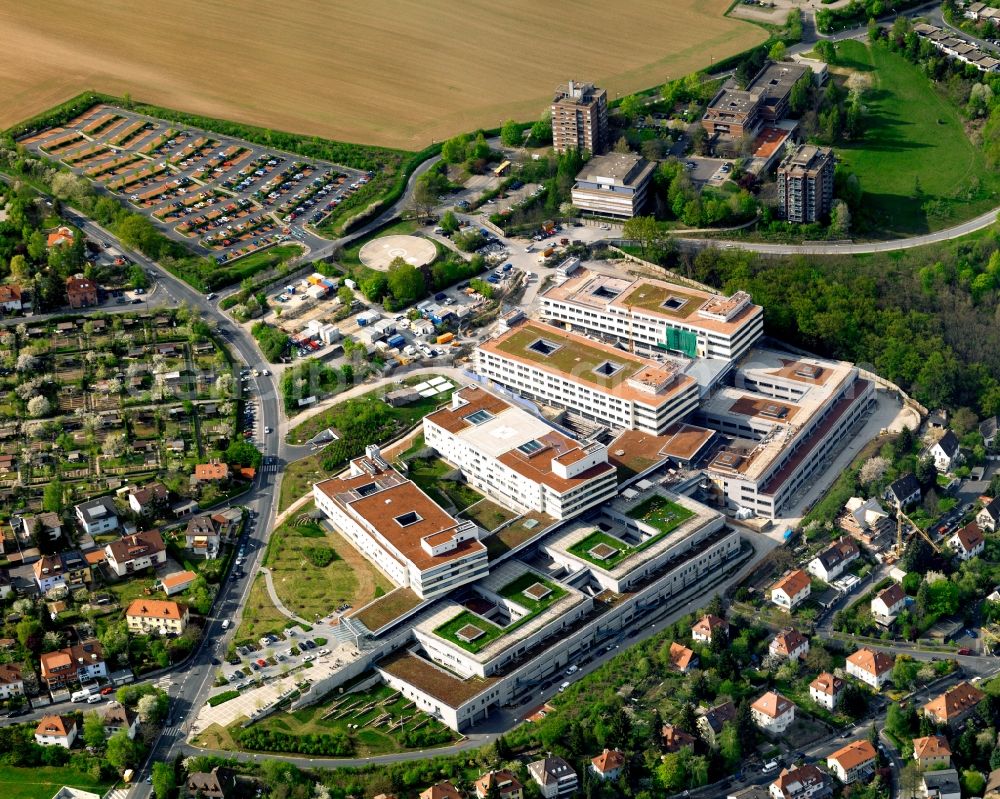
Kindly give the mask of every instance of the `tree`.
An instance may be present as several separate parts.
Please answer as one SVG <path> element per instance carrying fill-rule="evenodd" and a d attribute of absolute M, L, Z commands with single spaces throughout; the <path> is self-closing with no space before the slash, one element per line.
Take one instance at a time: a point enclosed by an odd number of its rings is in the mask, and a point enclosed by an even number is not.
<path fill-rule="evenodd" d="M 620 101 L 619 110 L 620 114 L 631 123 L 642 112 L 643 108 L 642 102 L 640 98 L 633 94 L 629 94 Z"/>
<path fill-rule="evenodd" d="M 43 491 L 42 507 L 44 511 L 49 511 L 61 515 L 65 507 L 65 491 L 61 480 L 57 477 L 47 483 Z"/>
<path fill-rule="evenodd" d="M 43 639 L 44 634 L 44 630 L 41 624 L 37 619 L 31 618 L 25 618 L 18 622 L 16 628 L 16 633 L 18 640 L 22 646 L 34 652 L 37 652 Z"/>
<path fill-rule="evenodd" d="M 137 706 L 137 711 L 140 721 L 144 723 L 154 722 L 160 717 L 160 704 L 156 695 L 148 694 L 139 699 Z"/>
<path fill-rule="evenodd" d="M 689 749 L 685 748 L 679 752 L 667 754 L 662 756 L 660 765 L 657 770 L 657 776 L 663 788 L 669 792 L 675 792 L 684 788 L 688 783 L 688 762 L 691 756 Z"/>
<path fill-rule="evenodd" d="M 23 254 L 17 254 L 11 258 L 9 266 L 13 277 L 21 283 L 30 277 L 31 271 L 28 263 Z"/>
<path fill-rule="evenodd" d="M 851 214 L 847 203 L 843 200 L 838 199 L 834 201 L 831 212 L 830 226 L 830 230 L 833 235 L 844 236 L 849 235 L 851 223 Z"/>
<path fill-rule="evenodd" d="M 620 154 L 627 154 L 631 153 L 631 148 L 626 137 L 622 135 L 616 142 L 613 149 L 614 152 Z"/>
<path fill-rule="evenodd" d="M 124 433 L 112 433 L 107 436 L 102 444 L 102 452 L 104 456 L 114 459 L 122 457 L 127 450 L 127 441 Z"/>
<path fill-rule="evenodd" d="M 890 465 L 889 459 L 880 456 L 876 456 L 866 460 L 859 472 L 859 479 L 862 485 L 868 486 L 881 480 L 884 476 Z"/>
<path fill-rule="evenodd" d="M 30 416 L 34 418 L 44 417 L 50 413 L 52 409 L 51 402 L 45 397 L 40 395 L 31 398 L 27 404 L 27 411 Z"/>
<path fill-rule="evenodd" d="M 84 719 L 83 730 L 83 739 L 86 746 L 95 749 L 100 749 L 104 747 L 106 739 L 104 721 L 97 712 L 93 712 L 86 715 Z"/>
<path fill-rule="evenodd" d="M 729 722 L 724 725 L 719 737 L 719 747 L 720 753 L 726 763 L 728 768 L 732 769 L 741 761 L 743 749 L 740 740 L 739 731 L 734 723 Z"/>
<path fill-rule="evenodd" d="M 435 181 L 432 177 L 430 173 L 420 176 L 415 182 L 413 194 L 413 201 L 414 207 L 419 216 L 426 218 L 429 216 L 439 201 L 438 198 L 439 191 Z"/>
<path fill-rule="evenodd" d="M 551 120 L 549 116 L 549 112 L 546 112 L 543 117 L 534 123 L 531 128 L 531 142 L 538 147 L 552 143 L 552 131 Z"/>
<path fill-rule="evenodd" d="M 243 440 L 231 442 L 224 454 L 224 458 L 227 463 L 234 466 L 246 466 L 256 469 L 260 467 L 262 460 L 262 455 L 259 449 L 249 441 Z"/>
<path fill-rule="evenodd" d="M 138 764 L 143 752 L 142 744 L 129 738 L 125 730 L 119 730 L 107 740 L 105 757 L 110 765 L 118 771 L 122 771 L 127 768 Z"/>
<path fill-rule="evenodd" d="M 769 51 L 768 56 L 772 61 L 779 62 L 783 61 L 786 55 L 786 47 L 784 43 L 779 41 L 772 45 Z"/>
<path fill-rule="evenodd" d="M 423 297 L 426 293 L 423 272 L 398 256 L 390 263 L 387 280 L 389 291 L 400 308 L 412 304 Z"/>
<path fill-rule="evenodd" d="M 657 241 L 665 237 L 660 225 L 653 216 L 640 216 L 627 219 L 623 225 L 623 238 L 632 239 L 638 243 L 644 259 Z"/>
<path fill-rule="evenodd" d="M 512 119 L 509 119 L 502 124 L 500 135 L 501 143 L 508 147 L 517 147 L 522 143 L 521 130 L 519 125 Z"/>
<path fill-rule="evenodd" d="M 967 769 L 962 772 L 961 781 L 964 795 L 971 796 L 982 796 L 986 784 L 986 777 L 981 772 L 971 769 Z"/>
<path fill-rule="evenodd" d="M 448 210 L 441 216 L 439 223 L 440 227 L 447 233 L 454 233 L 460 228 L 459 221 L 452 210 Z"/>
<path fill-rule="evenodd" d="M 160 762 L 155 762 L 152 767 L 151 774 L 151 780 L 156 799 L 171 799 L 176 787 L 175 769 L 172 763 Z"/>
<path fill-rule="evenodd" d="M 346 309 L 351 307 L 354 301 L 354 292 L 349 286 L 343 285 L 338 289 L 337 298 Z"/>
<path fill-rule="evenodd" d="M 921 771 L 917 763 L 913 760 L 908 760 L 900 771 L 899 781 L 901 796 L 911 798 L 916 795 L 917 790 L 921 784 Z"/>

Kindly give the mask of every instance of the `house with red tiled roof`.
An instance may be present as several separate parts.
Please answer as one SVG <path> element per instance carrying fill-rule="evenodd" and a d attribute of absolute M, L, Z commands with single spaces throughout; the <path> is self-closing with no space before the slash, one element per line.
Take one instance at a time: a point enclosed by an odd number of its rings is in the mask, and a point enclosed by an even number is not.
<path fill-rule="evenodd" d="M 156 529 L 125 536 L 106 545 L 104 549 L 108 566 L 120 577 L 137 572 L 150 567 L 156 568 L 166 563 L 166 548 L 161 535 Z"/>
<path fill-rule="evenodd" d="M 42 681 L 51 689 L 65 686 L 78 681 L 82 683 L 107 676 L 107 670 L 102 648 L 98 640 L 90 640 L 62 649 L 42 654 L 39 659 Z"/>
<path fill-rule="evenodd" d="M 936 723 L 949 726 L 954 728 L 961 724 L 974 710 L 979 703 L 985 698 L 985 694 L 976 687 L 967 682 L 962 682 L 943 693 L 923 706 L 923 713 Z"/>
<path fill-rule="evenodd" d="M 891 679 L 891 674 L 894 664 L 894 659 L 888 654 L 866 648 L 861 648 L 847 658 L 846 665 L 847 673 L 878 691 Z"/>
<path fill-rule="evenodd" d="M 189 611 L 187 607 L 172 600 L 160 600 L 140 598 L 133 601 L 128 608 L 125 615 L 128 629 L 132 633 L 144 634 L 157 633 L 161 635 L 170 634 L 181 635 L 186 628 L 189 618 Z"/>
<path fill-rule="evenodd" d="M 692 640 L 711 643 L 714 635 L 721 633 L 723 636 L 727 636 L 729 627 L 728 622 L 721 618 L 711 614 L 704 615 L 691 629 Z"/>
<path fill-rule="evenodd" d="M 67 278 L 66 283 L 67 302 L 73 309 L 96 306 L 99 300 L 97 286 L 94 282 L 80 274 Z"/>
<path fill-rule="evenodd" d="M 74 241 L 75 235 L 73 230 L 65 226 L 61 226 L 48 233 L 46 243 L 48 248 L 66 245 L 71 245 Z"/>
<path fill-rule="evenodd" d="M 227 480 L 230 476 L 230 470 L 228 464 L 216 461 L 215 462 L 204 464 L 196 464 L 194 472 L 193 479 L 198 482 L 211 482 Z"/>
<path fill-rule="evenodd" d="M 60 715 L 49 715 L 43 717 L 37 725 L 34 735 L 36 743 L 46 746 L 51 745 L 61 746 L 69 750 L 77 736 L 77 723 L 73 717 Z"/>
<path fill-rule="evenodd" d="M 757 727 L 763 731 L 772 734 L 779 734 L 785 731 L 794 720 L 796 706 L 792 702 L 775 691 L 768 691 L 756 700 L 751 706 L 751 717 Z"/>
<path fill-rule="evenodd" d="M 609 749 L 605 748 L 602 753 L 591 759 L 591 769 L 593 773 L 603 780 L 609 781 L 617 779 L 625 763 L 625 756 L 619 749 Z"/>
<path fill-rule="evenodd" d="M 672 642 L 669 649 L 669 655 L 672 667 L 683 673 L 698 665 L 698 658 L 692 650 L 677 642 Z"/>
<path fill-rule="evenodd" d="M 985 538 L 977 523 L 973 521 L 961 528 L 947 540 L 952 550 L 960 560 L 966 561 L 978 556 L 985 550 Z"/>
<path fill-rule="evenodd" d="M 663 751 L 669 753 L 674 753 L 686 748 L 693 749 L 695 745 L 696 741 L 695 737 L 675 726 L 670 724 L 666 724 L 662 726 L 661 737 Z"/>
<path fill-rule="evenodd" d="M 810 698 L 819 705 L 831 711 L 835 709 L 839 703 L 844 687 L 844 680 L 828 672 L 824 672 L 817 676 L 810 684 Z"/>
<path fill-rule="evenodd" d="M 495 785 L 495 790 L 501 799 L 523 799 L 523 787 L 514 774 L 508 770 L 494 770 L 481 775 L 476 781 L 474 787 L 475 793 L 478 799 L 486 799 L 490 797 Z"/>
<path fill-rule="evenodd" d="M 20 286 L 13 284 L 0 285 L 0 308 L 9 311 L 19 311 L 23 309 L 22 300 L 22 294 Z"/>
<path fill-rule="evenodd" d="M 805 657 L 809 650 L 809 640 L 794 628 L 786 628 L 776 635 L 769 645 L 769 656 L 785 660 L 799 660 Z"/>
<path fill-rule="evenodd" d="M 877 767 L 877 753 L 873 745 L 867 740 L 854 740 L 827 757 L 827 767 L 834 773 L 843 784 L 850 784 L 871 775 Z"/>
<path fill-rule="evenodd" d="M 445 780 L 438 783 L 426 789 L 419 794 L 419 799 L 464 799 L 464 794 L 460 791 L 449 781 Z"/>
<path fill-rule="evenodd" d="M 0 665 L 0 700 L 5 700 L 15 696 L 24 696 L 24 686 L 21 666 L 14 663 L 5 663 Z"/>
<path fill-rule="evenodd" d="M 161 578 L 160 583 L 161 587 L 168 596 L 184 591 L 197 579 L 197 575 L 194 571 L 184 571 L 174 572 Z"/>
<path fill-rule="evenodd" d="M 943 735 L 933 735 L 913 739 L 913 756 L 921 770 L 925 770 L 939 766 L 946 768 L 950 767 L 952 754 L 948 740 Z"/>
<path fill-rule="evenodd" d="M 829 778 L 814 765 L 805 765 L 800 767 L 782 770 L 779 776 L 769 787 L 769 794 L 772 799 L 824 799 L 832 794 L 832 788 Z"/>
<path fill-rule="evenodd" d="M 770 591 L 771 601 L 778 606 L 787 610 L 792 610 L 808 598 L 811 592 L 811 579 L 804 571 L 796 569 L 786 575 L 773 585 Z"/>

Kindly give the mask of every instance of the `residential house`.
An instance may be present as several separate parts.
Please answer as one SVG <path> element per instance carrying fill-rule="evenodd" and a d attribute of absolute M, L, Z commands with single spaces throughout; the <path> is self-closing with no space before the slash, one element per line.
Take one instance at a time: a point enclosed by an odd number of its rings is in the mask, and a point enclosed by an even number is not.
<path fill-rule="evenodd" d="M 669 651 L 669 655 L 672 667 L 683 673 L 698 665 L 698 658 L 692 650 L 676 642 L 672 642 Z"/>
<path fill-rule="evenodd" d="M 769 792 L 771 799 L 823 799 L 832 795 L 832 786 L 828 777 L 814 765 L 805 765 L 795 768 L 783 769 L 778 777 L 769 787 Z"/>
<path fill-rule="evenodd" d="M 66 279 L 67 300 L 70 307 L 75 309 L 94 306 L 98 305 L 98 290 L 95 283 L 81 274 L 77 274 Z"/>
<path fill-rule="evenodd" d="M 712 747 L 718 746 L 718 737 L 721 733 L 725 724 L 736 720 L 737 710 L 733 701 L 728 701 L 708 709 L 699 709 L 697 723 L 698 731 L 703 739 Z"/>
<path fill-rule="evenodd" d="M 785 660 L 798 660 L 804 657 L 809 651 L 809 642 L 807 638 L 793 628 L 786 628 L 775 636 L 769 644 L 769 655 L 774 658 L 779 658 Z"/>
<path fill-rule="evenodd" d="M 922 494 L 920 485 L 913 473 L 907 473 L 890 484 L 885 491 L 884 498 L 891 503 L 898 509 L 905 509 L 909 506 L 920 501 Z"/>
<path fill-rule="evenodd" d="M 90 566 L 78 549 L 53 555 L 44 555 L 32 565 L 32 569 L 36 583 L 41 593 L 45 593 L 54 588 L 63 588 L 72 589 L 85 586 L 91 582 L 92 576 Z"/>
<path fill-rule="evenodd" d="M 674 753 L 686 748 L 693 750 L 696 740 L 694 736 L 675 726 L 670 724 L 664 724 L 661 730 L 661 738 L 663 751 L 667 753 Z"/>
<path fill-rule="evenodd" d="M 873 774 L 877 767 L 878 758 L 875 747 L 867 740 L 862 739 L 853 741 L 827 757 L 827 766 L 843 784 L 850 784 Z"/>
<path fill-rule="evenodd" d="M 488 799 L 494 790 L 501 799 L 523 799 L 523 787 L 515 775 L 508 770 L 492 770 L 478 777 L 474 785 L 475 793 L 478 799 Z"/>
<path fill-rule="evenodd" d="M 189 618 L 189 611 L 186 606 L 171 600 L 157 600 L 141 598 L 133 601 L 126 612 L 127 627 L 130 632 L 142 634 L 181 635 L 186 628 Z"/>
<path fill-rule="evenodd" d="M 793 570 L 776 583 L 770 590 L 771 601 L 778 606 L 790 611 L 807 599 L 811 592 L 811 582 L 809 577 L 803 570 Z"/>
<path fill-rule="evenodd" d="M 990 532 L 996 532 L 1000 521 L 1000 497 L 989 500 L 978 513 L 975 520 L 981 529 Z"/>
<path fill-rule="evenodd" d="M 21 666 L 13 663 L 0 664 L 0 700 L 6 700 L 12 697 L 24 695 L 24 685 Z"/>
<path fill-rule="evenodd" d="M 128 499 L 130 508 L 139 515 L 143 515 L 153 512 L 157 506 L 166 502 L 169 494 L 168 490 L 162 482 L 154 482 L 138 488 L 134 488 L 129 492 Z"/>
<path fill-rule="evenodd" d="M 838 578 L 844 572 L 848 565 L 860 557 L 860 551 L 856 543 L 848 538 L 841 537 L 821 552 L 809 562 L 807 569 L 809 573 L 828 583 Z"/>
<path fill-rule="evenodd" d="M 59 226 L 47 234 L 47 247 L 50 248 L 66 245 L 70 245 L 74 242 L 75 236 L 74 232 L 71 228 L 64 226 Z"/>
<path fill-rule="evenodd" d="M 923 711 L 935 724 L 946 725 L 952 728 L 959 727 L 985 697 L 985 693 L 967 682 L 962 682 L 943 693 L 923 706 Z"/>
<path fill-rule="evenodd" d="M 194 471 L 193 480 L 197 482 L 215 482 L 227 480 L 230 476 L 229 464 L 217 462 L 202 464 L 197 464 Z"/>
<path fill-rule="evenodd" d="M 418 799 L 464 799 L 464 794 L 460 791 L 449 781 L 442 781 L 421 792 Z"/>
<path fill-rule="evenodd" d="M 621 772 L 626 760 L 625 756 L 620 750 L 616 749 L 609 750 L 605 748 L 602 753 L 591 759 L 591 770 L 602 780 L 609 781 L 617 779 Z"/>
<path fill-rule="evenodd" d="M 543 799 L 561 799 L 572 796 L 576 793 L 579 783 L 578 775 L 563 758 L 556 756 L 552 756 L 529 763 L 527 768 L 530 776 L 539 787 Z"/>
<path fill-rule="evenodd" d="M 997 441 L 998 427 L 1000 427 L 997 416 L 993 416 L 980 423 L 979 428 L 980 435 L 982 436 L 984 445 L 987 450 L 993 449 Z"/>
<path fill-rule="evenodd" d="M 891 674 L 894 663 L 894 659 L 886 653 L 865 648 L 861 648 L 847 658 L 846 665 L 847 673 L 878 691 L 891 679 Z"/>
<path fill-rule="evenodd" d="M 59 515 L 53 512 L 45 512 L 37 515 L 12 516 L 11 521 L 11 528 L 17 537 L 27 537 L 35 541 L 47 540 L 53 542 L 61 538 L 63 522 Z"/>
<path fill-rule="evenodd" d="M 187 589 L 197 578 L 197 574 L 192 571 L 181 571 L 165 575 L 160 581 L 160 586 L 167 596 L 171 596 Z"/>
<path fill-rule="evenodd" d="M 78 681 L 82 683 L 107 676 L 107 670 L 102 648 L 97 640 L 89 640 L 58 650 L 42 654 L 40 658 L 41 678 L 48 688 L 59 688 Z"/>
<path fill-rule="evenodd" d="M 151 567 L 155 568 L 166 563 L 166 549 L 161 535 L 156 529 L 125 536 L 105 546 L 105 554 L 109 568 L 120 577 Z"/>
<path fill-rule="evenodd" d="M 934 444 L 929 448 L 929 453 L 933 460 L 936 468 L 939 472 L 944 473 L 949 471 L 961 462 L 960 444 L 956 435 L 949 430 Z"/>
<path fill-rule="evenodd" d="M 692 640 L 696 641 L 705 642 L 711 644 L 714 635 L 721 634 L 728 638 L 728 622 L 721 618 L 711 614 L 707 614 L 700 619 L 691 629 Z"/>
<path fill-rule="evenodd" d="M 12 594 L 13 589 L 8 571 L 4 569 L 0 569 L 0 600 L 8 598 Z M 3 551 L 3 547 L 0 544 L 0 555 Z"/>
<path fill-rule="evenodd" d="M 110 496 L 104 496 L 76 505 L 75 509 L 76 517 L 85 533 L 92 536 L 119 528 L 119 521 L 116 508 Z"/>
<path fill-rule="evenodd" d="M 775 691 L 768 691 L 756 700 L 751 706 L 751 716 L 756 726 L 763 731 L 770 734 L 781 734 L 789 727 L 794 720 L 795 712 L 795 704 Z"/>
<path fill-rule="evenodd" d="M 54 745 L 70 749 L 77 736 L 77 723 L 73 717 L 60 715 L 47 715 L 42 718 L 36 728 L 34 735 L 36 743 L 45 746 Z"/>
<path fill-rule="evenodd" d="M 7 311 L 19 311 L 23 309 L 22 300 L 22 294 L 20 286 L 13 284 L 8 285 L 0 285 L 0 308 Z"/>
<path fill-rule="evenodd" d="M 828 672 L 822 672 L 810 684 L 810 698 L 818 704 L 828 710 L 833 711 L 839 703 L 844 687 L 844 680 Z"/>
<path fill-rule="evenodd" d="M 217 557 L 220 547 L 220 537 L 215 523 L 212 517 L 208 515 L 197 515 L 189 519 L 185 533 L 186 548 L 197 556 L 210 559 Z"/>
<path fill-rule="evenodd" d="M 924 772 L 921 778 L 921 783 L 918 789 L 921 796 L 927 799 L 961 799 L 961 787 L 958 773 L 954 768 Z"/>
<path fill-rule="evenodd" d="M 921 770 L 927 770 L 939 766 L 947 768 L 951 765 L 951 752 L 948 739 L 941 735 L 932 735 L 913 739 L 913 756 Z"/>
<path fill-rule="evenodd" d="M 103 718 L 105 734 L 109 737 L 121 731 L 125 732 L 128 738 L 134 740 L 138 730 L 138 715 L 118 702 L 108 703 L 103 714 Z"/>
<path fill-rule="evenodd" d="M 949 546 L 960 560 L 966 561 L 979 556 L 985 549 L 985 538 L 976 522 L 971 522 L 959 530 L 948 539 Z"/>
<path fill-rule="evenodd" d="M 232 537 L 238 533 L 243 516 L 243 512 L 241 508 L 237 507 L 230 507 L 212 514 L 211 517 L 216 526 L 220 539 L 224 540 Z"/>
<path fill-rule="evenodd" d="M 901 586 L 897 583 L 893 583 L 878 593 L 870 603 L 870 608 L 873 619 L 878 623 L 887 626 L 893 623 L 896 618 L 905 606 L 906 596 Z"/>
<path fill-rule="evenodd" d="M 216 766 L 209 772 L 195 772 L 188 775 L 186 786 L 186 793 L 188 797 L 202 796 L 206 799 L 231 799 L 237 792 L 237 779 L 235 771 L 226 767 Z"/>

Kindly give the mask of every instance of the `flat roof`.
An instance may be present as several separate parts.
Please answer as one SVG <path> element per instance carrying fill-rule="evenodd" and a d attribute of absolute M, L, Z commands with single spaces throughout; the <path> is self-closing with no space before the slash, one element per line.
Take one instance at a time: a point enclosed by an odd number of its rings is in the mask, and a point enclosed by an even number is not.
<path fill-rule="evenodd" d="M 616 465 L 636 473 L 641 473 L 669 458 L 685 463 L 692 461 L 702 452 L 717 433 L 713 430 L 686 423 L 675 423 L 666 429 L 661 436 L 636 430 L 625 430 L 608 445 L 609 460 Z"/>
<path fill-rule="evenodd" d="M 480 349 L 510 358 L 560 376 L 569 381 L 586 384 L 617 397 L 655 407 L 663 405 L 697 381 L 680 372 L 680 365 L 672 361 L 660 362 L 630 354 L 592 339 L 532 320 L 526 320 L 506 332 L 480 345 Z M 649 377 L 644 371 L 651 368 L 658 370 L 672 370 L 672 382 L 661 392 L 654 394 L 629 386 L 629 380 Z"/>
<path fill-rule="evenodd" d="M 609 183 L 620 186 L 634 186 L 642 183 L 655 168 L 655 165 L 638 155 L 630 153 L 611 153 L 591 158 L 576 176 L 576 180 L 597 183 Z"/>
<path fill-rule="evenodd" d="M 731 335 L 743 327 L 755 317 L 763 313 L 763 307 L 753 304 L 746 292 L 739 292 L 730 297 L 674 282 L 646 277 L 636 278 L 612 276 L 580 268 L 567 281 L 544 292 L 543 298 L 559 302 L 566 302 L 601 310 L 612 308 L 627 312 L 639 312 L 668 321 L 680 321 L 695 328 Z M 725 316 L 732 310 L 744 306 L 727 320 L 704 315 L 709 314 Z"/>
<path fill-rule="evenodd" d="M 789 94 L 794 84 L 809 70 L 809 66 L 788 62 L 773 62 L 766 65 L 761 71 L 746 87 L 749 92 L 756 90 L 762 91 L 764 104 L 769 105 L 775 105 Z"/>
<path fill-rule="evenodd" d="M 377 668 L 406 682 L 449 707 L 455 708 L 490 688 L 498 679 L 492 677 L 482 678 L 478 677 L 460 678 L 437 665 L 408 651 L 402 651 L 374 664 Z"/>
<path fill-rule="evenodd" d="M 488 457 L 497 460 L 529 480 L 546 485 L 559 492 L 565 492 L 612 470 L 608 463 L 599 464 L 572 478 L 563 478 L 553 471 L 552 464 L 557 461 L 567 465 L 585 457 L 601 445 L 581 443 L 559 432 L 539 418 L 477 386 L 469 386 L 455 393 L 450 406 L 429 415 L 426 419 L 442 427 Z"/>
<path fill-rule="evenodd" d="M 362 520 L 373 528 L 405 558 L 422 571 L 485 550 L 484 545 L 475 539 L 460 542 L 455 549 L 439 555 L 430 555 L 422 546 L 423 539 L 432 539 L 435 543 L 447 533 L 453 533 L 460 523 L 441 508 L 417 486 L 388 465 L 374 464 L 366 458 L 359 458 L 351 464 L 363 464 L 370 470 L 347 478 L 333 478 L 316 483 L 316 487 L 351 515 Z"/>

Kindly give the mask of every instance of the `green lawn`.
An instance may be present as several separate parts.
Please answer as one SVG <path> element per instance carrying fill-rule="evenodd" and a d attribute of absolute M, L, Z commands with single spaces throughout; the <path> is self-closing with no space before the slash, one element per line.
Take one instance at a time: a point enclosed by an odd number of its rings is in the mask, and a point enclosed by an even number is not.
<path fill-rule="evenodd" d="M 634 550 L 622 541 L 598 530 L 596 530 L 569 548 L 569 552 L 587 561 L 606 569 L 613 568 Z M 618 551 L 609 557 L 602 559 L 592 556 L 589 551 L 602 544 Z"/>
<path fill-rule="evenodd" d="M 0 795 L 6 799 L 50 799 L 63 785 L 89 791 L 102 795 L 110 787 L 110 783 L 93 780 L 90 776 L 71 767 L 44 767 L 22 768 L 4 765 L 0 767 Z"/>
<path fill-rule="evenodd" d="M 640 521 L 658 530 L 663 534 L 668 534 L 694 515 L 692 511 L 657 494 L 652 496 L 626 514 L 634 520 Z"/>
<path fill-rule="evenodd" d="M 443 479 L 443 476 L 456 470 L 440 458 L 429 459 L 414 459 L 409 462 L 409 477 L 426 493 L 439 504 L 447 508 L 449 500 L 458 512 L 466 509 L 483 499 L 483 495 L 463 482 Z"/>
<path fill-rule="evenodd" d="M 939 229 L 981 213 L 996 205 L 1000 179 L 986 168 L 984 154 L 967 138 L 959 110 L 937 92 L 929 79 L 915 66 L 886 48 L 850 40 L 838 43 L 836 69 L 844 68 L 872 73 L 874 86 L 866 96 L 865 135 L 861 141 L 835 148 L 840 161 L 858 176 L 864 195 L 863 224 L 882 235 L 916 234 Z"/>

